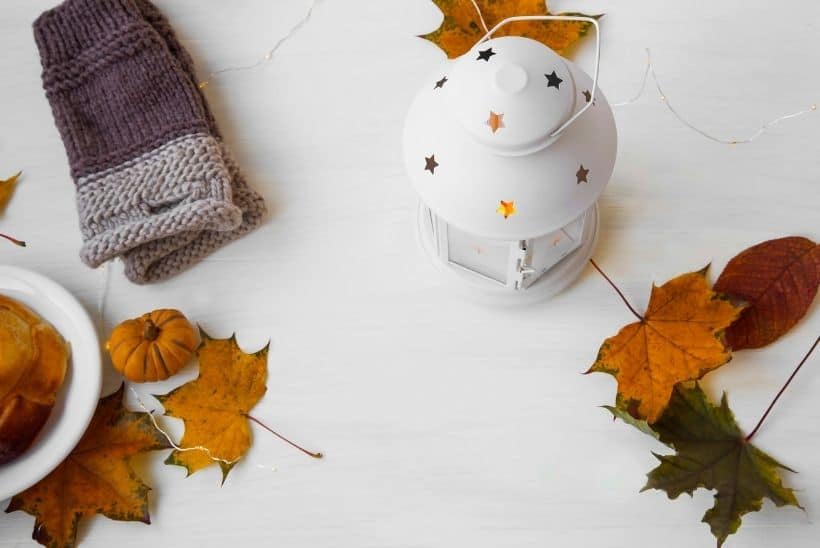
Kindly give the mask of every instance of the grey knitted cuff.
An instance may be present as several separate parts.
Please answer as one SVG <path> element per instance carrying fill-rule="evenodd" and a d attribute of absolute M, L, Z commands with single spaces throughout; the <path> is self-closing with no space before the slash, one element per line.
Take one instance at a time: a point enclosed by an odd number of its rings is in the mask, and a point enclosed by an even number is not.
<path fill-rule="evenodd" d="M 223 156 L 232 180 L 233 203 L 242 210 L 242 222 L 236 229 L 228 231 L 219 231 L 205 230 L 198 232 L 188 232 L 149 243 L 133 250 L 123 256 L 126 276 L 133 282 L 139 284 L 155 283 L 171 277 L 195 264 L 200 260 L 218 249 L 250 232 L 261 224 L 267 211 L 263 198 L 250 188 L 224 144 L 222 145 Z"/>
<path fill-rule="evenodd" d="M 219 143 L 211 135 L 200 134 L 179 138 L 130 162 L 104 172 L 80 178 L 77 183 L 77 202 L 84 243 L 80 254 L 83 261 L 94 268 L 121 254 L 150 242 L 177 234 L 203 230 L 235 230 L 242 221 L 242 211 L 233 204 L 230 175 L 223 160 Z"/>

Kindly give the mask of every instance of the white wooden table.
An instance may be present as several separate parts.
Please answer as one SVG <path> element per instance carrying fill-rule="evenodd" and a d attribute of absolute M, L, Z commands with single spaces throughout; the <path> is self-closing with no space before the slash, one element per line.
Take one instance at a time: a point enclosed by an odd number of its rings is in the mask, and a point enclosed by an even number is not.
<path fill-rule="evenodd" d="M 81 526 L 82 546 L 133 548 L 148 546 L 413 547 L 712 547 L 713 539 L 700 518 L 712 500 L 707 491 L 669 503 L 662 492 L 638 493 L 662 446 L 610 418 L 598 406 L 613 401 L 615 381 L 606 375 L 583 376 L 604 338 L 615 333 L 632 316 L 592 268 L 568 291 L 548 303 L 521 309 L 491 309 L 451 295 L 418 253 L 414 233 L 415 199 L 399 159 L 403 114 L 421 82 L 444 55 L 417 36 L 435 28 L 440 16 L 427 0 L 323 0 L 311 21 L 262 69 L 220 78 L 206 90 L 230 145 L 274 211 L 264 227 L 171 282 L 151 287 L 131 286 L 115 263 L 104 321 L 108 326 L 156 307 L 178 307 L 217 337 L 236 331 L 244 348 L 256 350 L 272 338 L 269 391 L 255 413 L 293 438 L 328 455 L 324 461 L 312 461 L 259 430 L 246 462 L 236 467 L 223 488 L 216 466 L 185 480 L 183 468 L 163 466 L 160 455 L 139 459 L 141 473 L 153 487 L 150 526 L 94 518 Z M 711 143 L 679 124 L 650 92 L 639 103 L 616 110 L 621 149 L 613 181 L 602 199 L 603 232 L 596 258 L 638 307 L 646 305 L 650 284 L 712 263 L 716 272 L 740 249 L 769 238 L 795 233 L 819 239 L 820 118 L 810 116 L 781 125 L 751 145 L 732 147 Z M 733 137 L 750 133 L 766 120 L 820 101 L 817 40 L 820 5 L 799 0 L 696 2 L 554 0 L 553 9 L 606 13 L 601 86 L 614 103 L 634 94 L 644 69 L 644 47 L 652 47 L 659 75 L 676 107 L 703 128 Z M 38 58 L 29 25 L 53 0 L 3 0 L 0 18 L 0 176 L 24 169 L 25 178 L 0 227 L 29 241 L 29 249 L 0 246 L 0 261 L 37 270 L 68 287 L 94 313 L 97 308 L 104 274 L 87 269 L 77 258 L 80 239 L 65 155 L 40 86 Z M 814 357 L 756 439 L 761 447 L 801 473 L 785 477 L 797 490 L 807 512 L 764 505 L 727 544 L 732 547 L 816 546 L 819 533 L 820 357 Z M 158 4 L 169 16 L 203 72 L 256 59 L 304 14 L 307 0 L 268 1 L 160 0 Z M 749 429 L 820 329 L 817 304 L 806 321 L 768 350 L 742 353 L 705 382 L 712 395 L 727 388 L 740 424 Z M 20 512 L 0 517 L 0 547 L 31 546 L 32 518 Z M 184 379 L 143 389 L 143 394 L 164 392 Z M 121 381 L 107 369 L 105 391 Z M 590 43 L 577 56 L 587 62 Z"/>

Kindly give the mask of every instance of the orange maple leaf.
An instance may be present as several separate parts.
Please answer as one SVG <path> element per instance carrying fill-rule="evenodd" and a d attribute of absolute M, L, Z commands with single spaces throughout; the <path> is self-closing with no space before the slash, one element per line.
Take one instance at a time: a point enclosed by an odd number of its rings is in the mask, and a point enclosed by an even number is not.
<path fill-rule="evenodd" d="M 443 22 L 438 29 L 421 37 L 435 43 L 452 59 L 468 52 L 486 33 L 480 16 L 471 0 L 432 0 L 444 14 Z M 494 37 L 512 35 L 528 37 L 543 43 L 558 53 L 564 56 L 589 30 L 591 23 L 580 21 L 530 21 L 510 23 L 497 31 Z M 475 0 L 489 30 L 504 19 L 513 16 L 536 15 L 550 15 L 545 0 Z M 575 13 L 566 13 L 565 15 L 584 15 Z"/>
<path fill-rule="evenodd" d="M 71 548 L 76 546 L 77 527 L 80 520 L 99 513 L 115 520 L 150 522 L 148 507 L 148 493 L 150 489 L 135 473 L 129 462 L 130 457 L 140 453 L 169 447 L 167 440 L 154 427 L 147 414 L 128 411 L 123 404 L 124 384 L 116 393 L 101 399 L 86 433 L 71 454 L 53 471 L 37 484 L 12 498 L 6 512 L 23 510 L 36 518 L 33 535 L 34 540 L 49 547 Z"/>
<path fill-rule="evenodd" d="M 731 353 L 722 340 L 723 331 L 738 318 L 745 305 L 735 305 L 709 288 L 704 270 L 678 276 L 659 287 L 653 285 L 648 309 L 639 322 L 627 325 L 615 336 L 606 340 L 601 347 L 596 361 L 588 372 L 604 372 L 614 375 L 618 382 L 617 404 L 637 418 L 653 423 L 659 419 L 670 400 L 674 386 L 680 382 L 699 379 L 707 373 L 727 363 L 731 358 Z"/>

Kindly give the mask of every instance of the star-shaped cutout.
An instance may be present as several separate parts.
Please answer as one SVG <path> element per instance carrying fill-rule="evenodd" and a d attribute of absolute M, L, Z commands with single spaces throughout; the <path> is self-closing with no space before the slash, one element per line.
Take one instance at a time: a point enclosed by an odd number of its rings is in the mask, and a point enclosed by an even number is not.
<path fill-rule="evenodd" d="M 488 48 L 488 49 L 480 51 L 477 60 L 483 60 L 487 62 L 491 59 L 489 58 L 497 54 L 493 52 L 492 48 Z"/>
<path fill-rule="evenodd" d="M 439 165 L 435 159 L 435 155 L 431 155 L 430 157 L 425 157 L 426 165 L 425 170 L 430 172 L 431 174 L 435 174 L 435 170 Z"/>
<path fill-rule="evenodd" d="M 489 119 L 485 122 L 491 129 L 494 134 L 500 129 L 506 127 L 503 120 L 504 114 L 500 114 L 490 111 Z"/>
<path fill-rule="evenodd" d="M 584 96 L 587 103 L 589 103 L 592 99 L 592 95 L 590 91 L 588 90 L 586 90 L 581 93 L 584 95 Z"/>
<path fill-rule="evenodd" d="M 510 201 L 508 202 L 501 200 L 500 205 L 497 209 L 497 213 L 502 214 L 506 220 L 517 212 L 514 201 Z"/>
<path fill-rule="evenodd" d="M 448 80 L 447 76 L 444 76 L 442 79 L 436 82 L 434 89 L 442 89 Z"/>
<path fill-rule="evenodd" d="M 555 87 L 556 89 L 560 89 L 560 84 L 564 81 L 560 77 L 559 78 L 554 70 L 551 74 L 544 74 L 548 81 L 548 87 Z"/>
<path fill-rule="evenodd" d="M 580 167 L 576 174 L 577 184 L 583 183 L 588 183 L 588 177 L 590 170 L 584 168 L 582 163 Z"/>

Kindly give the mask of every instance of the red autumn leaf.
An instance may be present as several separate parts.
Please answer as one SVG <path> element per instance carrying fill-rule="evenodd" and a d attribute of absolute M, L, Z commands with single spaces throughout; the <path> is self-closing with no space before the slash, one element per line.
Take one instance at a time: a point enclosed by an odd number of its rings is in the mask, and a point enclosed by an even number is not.
<path fill-rule="evenodd" d="M 714 286 L 715 290 L 747 302 L 749 306 L 735 323 L 726 330 L 726 342 L 735 350 L 762 347 L 774 341 L 790 330 L 806 313 L 814 299 L 820 283 L 820 247 L 811 240 L 800 237 L 789 237 L 763 242 L 740 253 L 729 262 Z"/>

